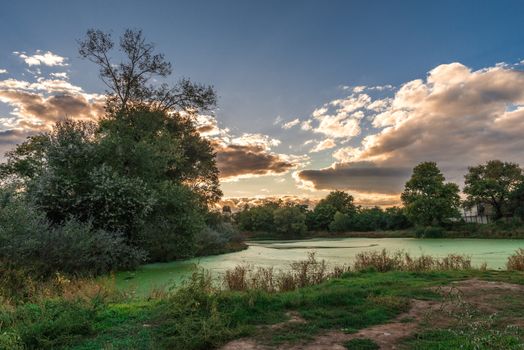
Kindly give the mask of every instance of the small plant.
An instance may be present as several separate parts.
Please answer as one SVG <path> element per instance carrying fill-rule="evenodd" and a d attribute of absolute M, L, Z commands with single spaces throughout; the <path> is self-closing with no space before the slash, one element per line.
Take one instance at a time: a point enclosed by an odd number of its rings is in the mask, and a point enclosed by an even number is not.
<path fill-rule="evenodd" d="M 515 253 L 509 257 L 506 265 L 508 270 L 523 271 L 524 271 L 524 250 L 523 248 L 519 248 Z"/>
<path fill-rule="evenodd" d="M 272 293 L 278 291 L 289 291 L 308 286 L 319 284 L 331 278 L 336 278 L 349 271 L 349 267 L 345 266 L 336 266 L 330 269 L 324 260 L 317 260 L 314 252 L 310 252 L 307 259 L 290 263 L 289 270 L 276 271 L 271 267 L 266 268 L 262 267 L 255 268 L 249 265 L 239 265 L 232 269 L 226 271 L 223 277 L 223 283 L 228 290 L 240 291 L 251 290 L 261 290 Z"/>
<path fill-rule="evenodd" d="M 423 271 L 446 270 L 464 270 L 471 269 L 471 259 L 466 256 L 452 254 L 440 259 L 425 255 L 415 258 L 411 257 L 409 254 L 402 251 L 398 251 L 391 253 L 385 250 L 379 251 L 370 251 L 358 253 L 355 258 L 354 269 L 358 271 L 373 270 L 380 272 L 384 272 L 396 270 L 399 271 L 415 271 L 419 272 Z"/>

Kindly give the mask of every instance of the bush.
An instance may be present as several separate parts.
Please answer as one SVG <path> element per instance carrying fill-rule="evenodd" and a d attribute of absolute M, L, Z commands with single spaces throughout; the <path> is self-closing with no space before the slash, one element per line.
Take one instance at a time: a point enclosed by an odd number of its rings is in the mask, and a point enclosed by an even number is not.
<path fill-rule="evenodd" d="M 266 292 L 289 291 L 304 287 L 318 284 L 330 278 L 339 277 L 344 273 L 349 271 L 349 267 L 345 266 L 336 266 L 332 268 L 328 267 L 324 260 L 317 260 L 314 253 L 309 253 L 306 260 L 292 262 L 287 270 L 280 270 L 276 271 L 271 267 L 266 268 L 262 267 L 255 267 L 248 265 L 239 265 L 232 269 L 226 271 L 223 277 L 223 284 L 229 290 L 239 291 L 254 290 L 261 290 Z"/>
<path fill-rule="evenodd" d="M 215 348 L 238 334 L 238 330 L 231 324 L 231 320 L 219 307 L 219 292 L 213 286 L 211 275 L 207 272 L 200 270 L 193 274 L 192 278 L 179 288 L 167 301 L 165 307 L 160 308 L 160 312 L 157 316 L 161 341 L 166 348 L 183 350 L 190 349 L 208 349 Z"/>
<path fill-rule="evenodd" d="M 426 227 L 420 227 L 416 228 L 415 233 L 416 237 L 419 238 L 442 238 L 444 235 L 445 230 L 441 227 L 430 226 Z"/>
<path fill-rule="evenodd" d="M 225 222 L 219 222 L 212 225 L 206 225 L 203 230 L 199 231 L 195 236 L 196 250 L 196 255 L 199 256 L 219 254 L 229 251 L 232 244 L 237 243 L 237 245 L 241 245 L 241 238 L 238 231 L 231 223 Z"/>
<path fill-rule="evenodd" d="M 471 259 L 466 256 L 452 254 L 440 259 L 423 255 L 417 258 L 412 258 L 409 254 L 402 251 L 398 251 L 390 253 L 384 249 L 381 251 L 371 251 L 358 253 L 355 258 L 354 265 L 354 269 L 358 271 L 369 270 L 373 270 L 381 272 L 395 271 L 415 271 L 454 270 L 464 270 L 471 269 Z"/>
<path fill-rule="evenodd" d="M 204 216 L 202 211 L 197 204 L 197 197 L 189 188 L 166 182 L 158 190 L 158 196 L 156 204 L 153 209 L 146 222 L 142 227 L 140 241 L 135 243 L 146 250 L 151 261 L 155 262 L 160 261 L 168 261 L 192 257 L 196 253 L 197 247 L 195 240 L 197 234 L 205 228 Z"/>
<path fill-rule="evenodd" d="M 96 315 L 96 305 L 79 300 L 74 301 L 60 300 L 48 300 L 37 304 L 30 303 L 18 306 L 15 310 L 0 309 L 0 322 L 5 331 L 0 336 L 0 346 L 10 345 L 1 349 L 54 349 L 72 345 L 81 338 L 93 334 L 93 325 Z"/>
<path fill-rule="evenodd" d="M 4 200 L 0 213 L 0 260 L 16 268 L 24 268 L 38 276 L 47 277 L 58 271 L 78 275 L 97 275 L 120 269 L 132 269 L 145 260 L 144 252 L 127 244 L 124 238 L 119 234 L 93 228 L 90 223 L 82 223 L 73 219 L 68 220 L 62 224 L 51 226 L 43 213 L 17 195 L 11 194 L 9 200 Z"/>
<path fill-rule="evenodd" d="M 506 265 L 508 270 L 524 271 L 524 249 L 520 248 L 514 254 L 509 257 Z"/>

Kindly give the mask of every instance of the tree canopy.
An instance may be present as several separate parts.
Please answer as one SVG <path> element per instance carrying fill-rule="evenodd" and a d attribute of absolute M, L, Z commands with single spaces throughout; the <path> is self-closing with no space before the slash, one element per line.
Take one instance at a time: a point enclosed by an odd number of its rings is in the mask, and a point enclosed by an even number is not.
<path fill-rule="evenodd" d="M 444 183 L 445 179 L 443 175 L 435 162 L 424 162 L 419 164 L 413 169 L 413 173 L 411 177 L 405 185 L 405 189 L 401 195 L 401 199 L 404 205 L 406 214 L 411 221 L 415 224 L 425 226 L 442 224 L 449 219 L 459 216 L 458 208 L 460 204 L 459 189 L 457 185 L 453 183 Z"/>
<path fill-rule="evenodd" d="M 495 213 L 495 220 L 503 217 L 508 211 L 513 191 L 517 189 L 524 182 L 524 177 L 521 169 L 518 164 L 496 160 L 491 160 L 484 164 L 468 168 L 468 172 L 465 176 L 465 183 L 464 192 L 467 196 L 466 204 L 468 205 L 488 203 L 493 206 Z"/>

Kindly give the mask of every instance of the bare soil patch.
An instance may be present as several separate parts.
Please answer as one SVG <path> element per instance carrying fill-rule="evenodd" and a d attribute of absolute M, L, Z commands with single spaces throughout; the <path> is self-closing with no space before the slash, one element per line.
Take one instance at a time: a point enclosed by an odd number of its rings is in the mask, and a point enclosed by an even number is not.
<path fill-rule="evenodd" d="M 449 316 L 450 312 L 459 307 L 461 303 L 467 303 L 486 313 L 494 313 L 508 307 L 509 300 L 515 300 L 524 299 L 524 286 L 500 282 L 493 282 L 476 279 L 470 279 L 452 283 L 448 285 L 431 288 L 436 292 L 444 296 L 444 301 L 411 300 L 409 311 L 398 316 L 391 322 L 362 329 L 356 333 L 350 334 L 339 331 L 330 331 L 317 336 L 313 341 L 303 344 L 285 344 L 274 347 L 259 344 L 252 338 L 241 339 L 233 341 L 225 345 L 221 350 L 267 350 L 271 349 L 286 350 L 345 350 L 344 343 L 355 338 L 365 338 L 373 340 L 383 350 L 401 349 L 402 340 L 429 325 L 434 328 L 439 328 L 450 326 L 453 321 Z M 307 322 L 295 313 L 290 313 L 288 321 L 267 327 L 263 330 L 269 332 L 276 329 L 281 328 L 290 323 L 302 323 Z M 524 315 L 510 317 L 506 320 L 516 325 L 524 325 Z"/>

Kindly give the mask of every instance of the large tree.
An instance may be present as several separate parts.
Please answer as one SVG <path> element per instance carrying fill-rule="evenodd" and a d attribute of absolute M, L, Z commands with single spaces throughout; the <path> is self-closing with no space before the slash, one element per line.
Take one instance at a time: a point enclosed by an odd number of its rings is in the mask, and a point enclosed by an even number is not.
<path fill-rule="evenodd" d="M 58 226 L 71 219 L 113 232 L 123 233 L 127 243 L 146 248 L 153 259 L 164 260 L 189 256 L 195 252 L 195 234 L 204 227 L 209 204 L 216 202 L 221 197 L 214 151 L 210 142 L 200 136 L 195 125 L 195 116 L 215 107 L 214 89 L 184 80 L 172 87 L 152 82 L 171 74 L 171 66 L 162 55 L 154 53 L 154 46 L 146 42 L 141 31 L 127 30 L 119 40 L 121 62 L 111 59 L 115 45 L 109 34 L 91 29 L 84 40 L 80 41 L 80 54 L 99 65 L 101 78 L 108 88 L 106 112 L 96 123 L 81 122 L 68 119 L 58 122 L 52 130 L 32 137 L 7 155 L 7 163 L 0 166 L 0 182 L 14 182 L 40 210 L 44 211 L 51 223 Z"/>
<path fill-rule="evenodd" d="M 412 176 L 405 185 L 405 189 L 401 195 L 401 199 L 405 207 L 406 216 L 415 224 L 424 226 L 441 224 L 448 219 L 459 216 L 458 208 L 460 204 L 459 189 L 457 185 L 453 183 L 445 183 L 445 178 L 435 162 L 424 162 L 419 164 L 414 168 Z"/>
<path fill-rule="evenodd" d="M 524 179 L 522 171 L 518 164 L 509 162 L 503 162 L 499 160 L 491 160 L 484 164 L 473 167 L 469 167 L 468 172 L 465 176 L 465 183 L 464 192 L 467 196 L 466 205 L 488 203 L 495 209 L 495 219 L 499 219 L 507 213 L 512 191 L 513 191 L 521 185 Z"/>
<path fill-rule="evenodd" d="M 216 202 L 222 194 L 220 190 L 214 150 L 210 142 L 199 135 L 195 126 L 195 117 L 216 107 L 216 93 L 212 87 L 194 83 L 187 79 L 183 79 L 173 86 L 165 84 L 153 83 L 156 79 L 169 76 L 172 71 L 171 63 L 167 62 L 162 54 L 155 53 L 153 44 L 146 41 L 142 31 L 127 29 L 120 38 L 118 46 L 123 59 L 119 61 L 112 59 L 115 43 L 110 34 L 97 30 L 88 30 L 85 39 L 79 41 L 79 52 L 81 56 L 97 64 L 100 70 L 100 76 L 107 88 L 107 112 L 100 125 L 100 131 L 104 134 L 106 149 L 111 156 L 113 165 L 128 173 L 140 171 L 150 173 L 155 170 L 155 178 L 161 177 L 187 185 L 202 197 L 204 204 L 210 204 Z"/>

